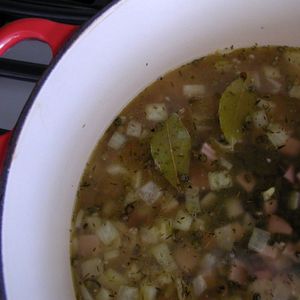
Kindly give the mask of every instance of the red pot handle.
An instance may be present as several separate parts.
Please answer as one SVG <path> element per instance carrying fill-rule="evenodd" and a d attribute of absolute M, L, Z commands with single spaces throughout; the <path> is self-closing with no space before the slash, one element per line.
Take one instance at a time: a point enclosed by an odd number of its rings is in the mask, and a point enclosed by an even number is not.
<path fill-rule="evenodd" d="M 66 41 L 73 33 L 78 27 L 73 25 L 64 24 L 51 21 L 44 19 L 32 18 L 27 19 L 21 19 L 10 23 L 0 28 L 0 56 L 4 54 L 7 50 L 19 42 L 28 39 L 32 39 L 41 41 L 46 43 L 50 46 L 53 56 L 55 56 L 59 50 Z M 12 132 L 8 132 L 0 136 L 0 171 L 1 171 L 6 154 L 9 142 Z"/>

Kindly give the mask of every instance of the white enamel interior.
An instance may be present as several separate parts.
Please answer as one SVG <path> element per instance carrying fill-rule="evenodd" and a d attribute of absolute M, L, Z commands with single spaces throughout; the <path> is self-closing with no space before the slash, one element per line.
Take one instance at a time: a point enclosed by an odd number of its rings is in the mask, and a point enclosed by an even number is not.
<path fill-rule="evenodd" d="M 63 56 L 50 75 L 37 96 L 23 127 L 15 151 L 8 178 L 5 196 L 2 235 L 5 286 L 8 300 L 65 300 L 74 299 L 69 262 L 69 231 L 74 200 L 78 184 L 86 163 L 95 145 L 105 129 L 121 109 L 144 88 L 162 74 L 193 59 L 233 44 L 237 47 L 257 44 L 300 45 L 300 0 L 250 0 L 124 0 L 114 6 L 90 25 Z"/>

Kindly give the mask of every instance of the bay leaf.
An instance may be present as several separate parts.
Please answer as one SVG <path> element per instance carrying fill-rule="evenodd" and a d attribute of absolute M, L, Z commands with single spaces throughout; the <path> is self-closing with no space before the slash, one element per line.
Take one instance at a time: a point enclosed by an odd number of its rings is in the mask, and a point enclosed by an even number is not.
<path fill-rule="evenodd" d="M 255 93 L 249 90 L 249 82 L 240 78 L 235 80 L 226 88 L 221 97 L 219 105 L 219 118 L 221 129 L 227 141 L 232 145 L 243 138 L 243 127 L 246 117 L 251 114 L 254 109 L 256 101 L 256 97 Z"/>
<path fill-rule="evenodd" d="M 173 114 L 165 121 L 161 129 L 156 132 L 153 136 L 150 143 L 152 156 L 156 164 L 165 178 L 176 188 L 180 188 L 180 175 L 185 175 L 189 173 L 191 145 L 191 139 L 190 135 L 177 114 Z"/>

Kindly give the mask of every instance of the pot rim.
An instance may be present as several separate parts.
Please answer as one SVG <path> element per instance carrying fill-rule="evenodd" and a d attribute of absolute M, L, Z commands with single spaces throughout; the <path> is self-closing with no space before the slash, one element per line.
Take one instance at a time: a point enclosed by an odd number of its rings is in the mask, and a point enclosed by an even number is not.
<path fill-rule="evenodd" d="M 6 296 L 4 275 L 3 266 L 2 243 L 2 233 L 4 203 L 6 190 L 6 186 L 13 157 L 18 141 L 20 135 L 24 124 L 26 119 L 30 112 L 32 106 L 36 98 L 40 91 L 43 87 L 47 79 L 56 66 L 63 57 L 67 51 L 80 37 L 91 25 L 95 21 L 106 12 L 114 6 L 120 2 L 125 0 L 112 0 L 112 2 L 106 6 L 87 21 L 79 28 L 63 46 L 59 51 L 57 55 L 52 59 L 47 69 L 43 74 L 41 78 L 38 82 L 34 87 L 33 90 L 25 104 L 18 119 L 8 146 L 5 160 L 3 165 L 2 172 L 0 176 L 0 297 L 4 300 L 8 300 Z"/>

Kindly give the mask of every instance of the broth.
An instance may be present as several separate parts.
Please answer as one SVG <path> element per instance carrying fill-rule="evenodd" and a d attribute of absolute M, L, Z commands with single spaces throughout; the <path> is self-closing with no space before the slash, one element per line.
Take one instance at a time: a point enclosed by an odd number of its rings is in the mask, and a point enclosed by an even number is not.
<path fill-rule="evenodd" d="M 229 53 L 218 53 L 201 58 L 179 68 L 158 79 L 133 100 L 116 118 L 98 144 L 85 170 L 78 192 L 74 214 L 71 238 L 71 261 L 75 286 L 78 299 L 89 300 L 115 299 L 122 300 L 216 299 L 283 300 L 300 299 L 300 168 L 300 49 L 270 46 L 234 50 Z"/>

